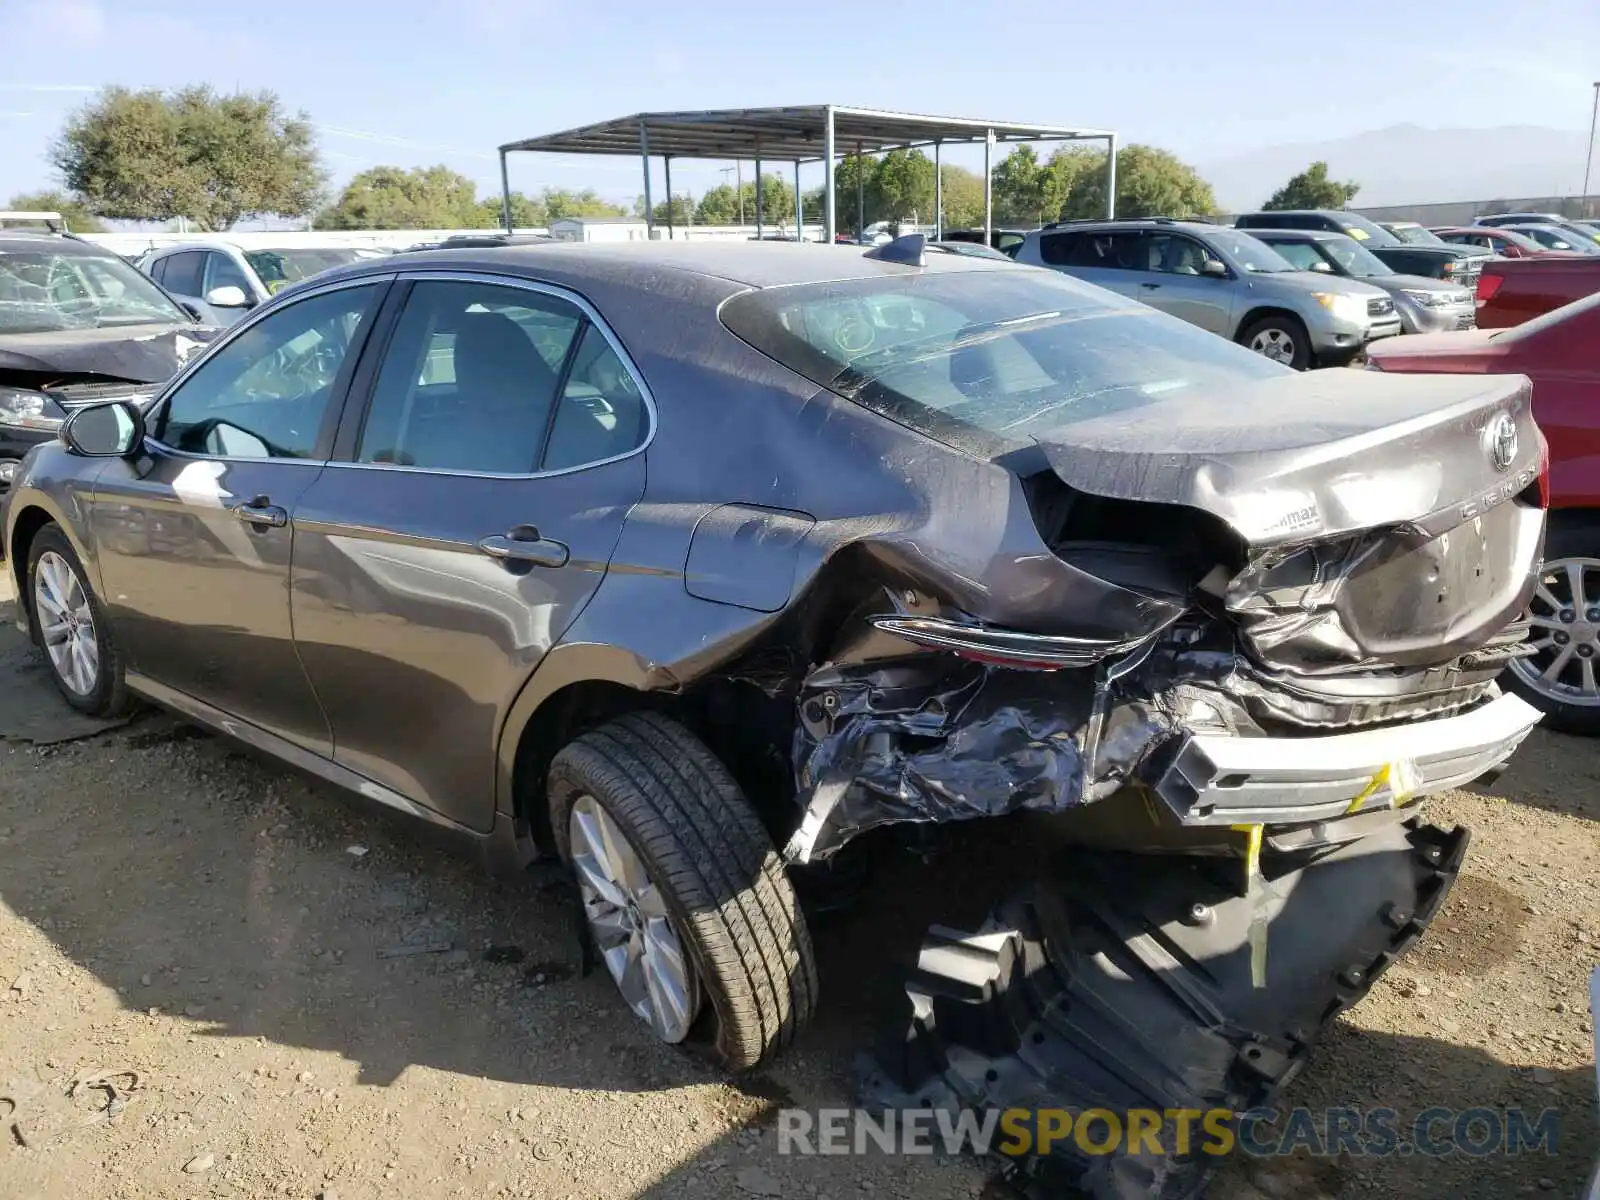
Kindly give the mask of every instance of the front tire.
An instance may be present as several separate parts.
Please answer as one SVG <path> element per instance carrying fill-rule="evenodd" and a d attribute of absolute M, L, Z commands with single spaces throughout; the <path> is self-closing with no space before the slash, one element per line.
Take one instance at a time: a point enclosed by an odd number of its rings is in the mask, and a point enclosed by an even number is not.
<path fill-rule="evenodd" d="M 1273 315 L 1255 321 L 1240 333 L 1238 341 L 1247 348 L 1297 370 L 1306 370 L 1312 362 L 1310 340 L 1304 325 L 1292 316 Z"/>
<path fill-rule="evenodd" d="M 1600 524 L 1565 519 L 1549 527 L 1539 587 L 1529 607 L 1530 642 L 1539 652 L 1533 657 L 1516 660 L 1501 677 L 1504 684 L 1547 715 L 1543 725 L 1554 730 L 1588 736 L 1600 736 Z"/>
<path fill-rule="evenodd" d="M 766 830 L 731 775 L 706 746 L 676 722 L 657 714 L 635 712 L 581 735 L 557 754 L 549 772 L 548 791 L 552 826 L 561 852 L 577 878 L 591 938 L 628 1005 L 666 1043 L 692 1041 L 730 1071 L 750 1069 L 785 1047 L 814 1012 L 817 971 L 804 918 Z"/>
<path fill-rule="evenodd" d="M 88 582 L 88 576 L 75 550 L 57 523 L 49 523 L 37 531 L 30 545 L 25 575 L 30 621 L 36 643 L 44 655 L 56 686 L 69 705 L 86 715 L 109 718 L 121 715 L 130 706 L 122 660 L 108 618 Z"/>

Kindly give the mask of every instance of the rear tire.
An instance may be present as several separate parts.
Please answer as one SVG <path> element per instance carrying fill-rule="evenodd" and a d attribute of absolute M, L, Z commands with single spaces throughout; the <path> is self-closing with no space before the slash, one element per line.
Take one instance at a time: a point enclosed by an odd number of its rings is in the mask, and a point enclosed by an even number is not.
<path fill-rule="evenodd" d="M 1516 661 L 1501 676 L 1502 684 L 1545 713 L 1545 728 L 1586 736 L 1600 736 L 1600 521 L 1588 520 L 1589 514 L 1553 514 L 1546 538 L 1544 567 L 1540 577 L 1540 590 L 1530 605 L 1530 642 L 1542 648 L 1536 657 Z"/>
<path fill-rule="evenodd" d="M 1238 342 L 1247 348 L 1297 370 L 1306 370 L 1312 362 L 1310 340 L 1304 325 L 1295 317 L 1284 315 L 1272 315 L 1253 322 L 1239 334 Z"/>
<path fill-rule="evenodd" d="M 88 573 L 60 526 L 52 522 L 40 527 L 30 544 L 21 602 L 26 603 L 35 642 L 44 656 L 54 683 L 68 704 L 86 715 L 104 718 L 120 717 L 130 706 L 122 659 L 108 618 L 89 583 Z"/>
<path fill-rule="evenodd" d="M 723 764 L 687 729 L 660 714 L 634 713 L 612 721 L 577 738 L 557 754 L 549 771 L 548 790 L 552 826 L 562 856 L 578 876 L 591 935 L 599 950 L 607 940 L 615 947 L 606 962 L 630 1006 L 667 1042 L 685 1039 L 633 997 L 623 977 L 632 934 L 618 935 L 619 919 L 644 942 L 680 944 L 694 976 L 687 991 L 702 1000 L 687 1040 L 732 1072 L 752 1068 L 785 1047 L 814 1012 L 817 972 L 808 933 L 793 890 L 761 820 Z M 596 856 L 582 853 L 607 821 L 627 839 L 616 858 L 636 855 L 649 882 L 619 905 L 606 898 L 606 879 L 594 887 Z M 671 925 L 651 936 L 642 926 L 662 901 Z"/>

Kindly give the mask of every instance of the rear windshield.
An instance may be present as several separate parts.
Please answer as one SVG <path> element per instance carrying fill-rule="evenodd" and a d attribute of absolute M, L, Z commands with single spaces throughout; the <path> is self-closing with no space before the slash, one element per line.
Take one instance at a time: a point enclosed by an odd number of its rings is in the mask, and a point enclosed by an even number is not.
<path fill-rule="evenodd" d="M 771 288 L 742 293 L 723 304 L 722 320 L 734 334 L 811 381 L 924 434 L 975 453 L 993 455 L 1067 426 L 1203 389 L 1227 405 L 1236 386 L 1290 372 L 1287 368 L 1213 334 L 1102 289 L 1047 270 L 995 270 L 934 273 Z"/>

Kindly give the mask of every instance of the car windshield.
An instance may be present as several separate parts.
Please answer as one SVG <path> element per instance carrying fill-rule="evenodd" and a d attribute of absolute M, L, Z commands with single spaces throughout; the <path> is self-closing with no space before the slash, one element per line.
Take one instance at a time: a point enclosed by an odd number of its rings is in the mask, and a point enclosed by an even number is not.
<path fill-rule="evenodd" d="M 1354 212 L 1341 211 L 1336 214 L 1337 222 L 1346 234 L 1363 244 L 1381 246 L 1392 246 L 1400 244 L 1400 240 L 1396 236 L 1374 222 Z"/>
<path fill-rule="evenodd" d="M 1447 244 L 1430 230 L 1421 226 L 1408 226 L 1402 225 L 1390 230 L 1400 241 L 1408 244 L 1419 245 L 1442 246 Z"/>
<path fill-rule="evenodd" d="M 1296 268 L 1268 244 L 1249 234 L 1232 230 L 1219 229 L 1206 232 L 1206 239 L 1218 250 L 1231 257 L 1238 267 L 1248 273 L 1275 273 L 1295 270 Z"/>
<path fill-rule="evenodd" d="M 1393 269 L 1352 238 L 1344 236 L 1333 236 L 1323 240 L 1323 248 L 1339 266 L 1341 273 L 1360 278 L 1394 275 Z"/>
<path fill-rule="evenodd" d="M 1545 248 L 1586 253 L 1600 252 L 1600 243 L 1595 251 L 1591 251 L 1582 238 L 1577 234 L 1558 227 L 1540 224 L 1519 226 L 1514 230 L 1534 240 Z"/>
<path fill-rule="evenodd" d="M 724 304 L 721 318 L 733 333 L 802 376 L 901 424 L 958 448 L 986 456 L 1027 445 L 1067 426 L 1194 393 L 1204 393 L 1201 404 L 1229 405 L 1242 384 L 1285 374 L 1290 369 L 1175 318 L 1056 273 L 996 269 L 767 288 L 743 293 Z"/>
<path fill-rule="evenodd" d="M 37 333 L 158 323 L 190 325 L 192 318 L 172 301 L 152 281 L 119 257 L 30 247 L 25 249 L 0 248 L 0 334 Z"/>
<path fill-rule="evenodd" d="M 244 251 L 245 258 L 270 293 L 275 294 L 284 287 L 327 270 L 359 261 L 362 256 L 358 250 L 351 248 L 307 248 L 303 249 L 266 249 Z"/>

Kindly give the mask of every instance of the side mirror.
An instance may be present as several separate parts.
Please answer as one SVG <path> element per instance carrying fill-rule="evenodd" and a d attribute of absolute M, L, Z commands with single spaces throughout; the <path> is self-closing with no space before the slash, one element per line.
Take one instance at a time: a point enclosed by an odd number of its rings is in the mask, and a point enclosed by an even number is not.
<path fill-rule="evenodd" d="M 205 304 L 220 308 L 244 308 L 250 306 L 250 301 L 243 289 L 234 285 L 224 285 L 212 289 L 204 295 Z"/>
<path fill-rule="evenodd" d="M 1219 260 L 1207 258 L 1202 264 L 1200 273 L 1204 276 L 1223 279 L 1229 278 L 1229 271 L 1226 265 Z"/>
<path fill-rule="evenodd" d="M 72 453 L 85 457 L 126 458 L 142 445 L 145 434 L 145 421 L 141 409 L 132 402 L 118 401 L 80 408 L 71 414 L 61 428 L 60 437 Z"/>
<path fill-rule="evenodd" d="M 1318 261 L 1312 264 L 1312 270 L 1321 273 L 1333 273 L 1333 269 L 1331 265 L 1324 261 Z"/>

